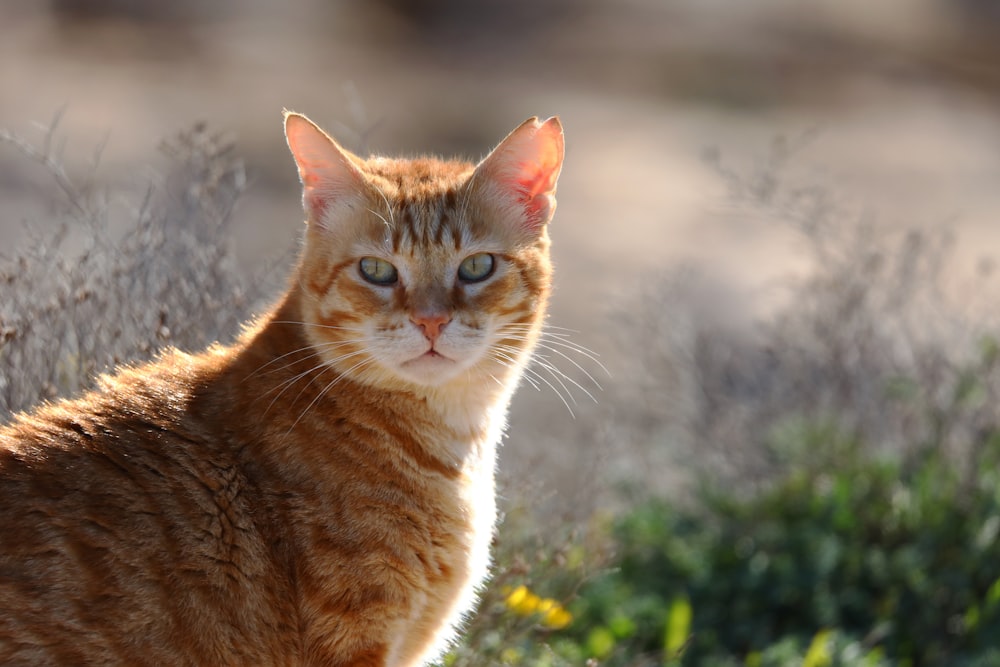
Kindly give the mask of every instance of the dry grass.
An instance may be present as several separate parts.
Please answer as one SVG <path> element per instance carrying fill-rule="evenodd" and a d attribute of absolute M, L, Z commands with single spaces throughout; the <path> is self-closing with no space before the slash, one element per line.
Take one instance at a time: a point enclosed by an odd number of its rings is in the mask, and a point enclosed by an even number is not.
<path fill-rule="evenodd" d="M 726 308 L 726 297 L 698 287 L 712 280 L 680 266 L 666 273 L 623 315 L 630 319 L 622 344 L 636 351 L 628 383 L 612 389 L 625 415 L 623 432 L 637 452 L 636 459 L 649 461 L 659 449 L 670 462 L 722 485 L 751 491 L 783 470 L 782 432 L 792 423 L 834 420 L 840 430 L 880 446 L 872 455 L 906 455 L 916 442 L 941 442 L 953 454 L 963 456 L 978 425 L 1000 419 L 1000 370 L 993 364 L 997 321 L 990 306 L 996 291 L 991 262 L 963 267 L 954 256 L 954 239 L 949 228 L 894 227 L 872 224 L 869 213 L 796 172 L 795 157 L 803 142 L 777 140 L 766 159 L 746 171 L 735 170 L 712 158 L 737 208 L 752 211 L 798 233 L 800 249 L 809 257 L 810 270 L 786 281 L 784 305 L 766 319 L 742 328 L 724 326 L 710 304 Z M 641 484 L 657 493 L 672 492 L 648 477 L 648 463 L 632 469 Z M 954 394 L 971 372 L 985 380 L 972 396 Z"/>
<path fill-rule="evenodd" d="M 13 254 L 0 257 L 0 419 L 43 400 L 74 393 L 91 385 L 97 374 L 121 363 L 147 360 L 166 345 L 196 350 L 215 340 L 226 340 L 274 288 L 276 271 L 267 269 L 256 276 L 242 275 L 233 259 L 231 213 L 244 184 L 243 168 L 229 141 L 199 125 L 162 144 L 173 166 L 164 179 L 132 199 L 97 188 L 91 181 L 77 182 L 62 168 L 56 137 L 56 122 L 38 145 L 10 133 L 0 133 L 0 148 L 12 149 L 42 166 L 51 180 L 52 218 L 28 227 L 28 241 Z M 124 230 L 116 233 L 113 218 L 120 214 L 126 219 Z"/>

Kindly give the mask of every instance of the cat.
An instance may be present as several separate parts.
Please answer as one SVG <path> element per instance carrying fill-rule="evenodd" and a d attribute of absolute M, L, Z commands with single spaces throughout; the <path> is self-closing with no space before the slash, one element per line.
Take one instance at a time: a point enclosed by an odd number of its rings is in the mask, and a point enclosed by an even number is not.
<path fill-rule="evenodd" d="M 495 519 L 494 467 L 509 401 L 541 335 L 551 283 L 548 229 L 565 150 L 559 118 L 523 122 L 478 164 L 424 157 L 411 160 L 354 156 L 303 115 L 285 111 L 285 134 L 299 173 L 306 219 L 302 249 L 285 295 L 230 346 L 215 345 L 196 355 L 170 348 L 148 365 L 122 368 L 99 379 L 98 388 L 78 398 L 46 404 L 0 428 L 0 665 L 316 665 L 369 667 L 425 665 L 439 658 L 454 639 L 487 574 Z"/>

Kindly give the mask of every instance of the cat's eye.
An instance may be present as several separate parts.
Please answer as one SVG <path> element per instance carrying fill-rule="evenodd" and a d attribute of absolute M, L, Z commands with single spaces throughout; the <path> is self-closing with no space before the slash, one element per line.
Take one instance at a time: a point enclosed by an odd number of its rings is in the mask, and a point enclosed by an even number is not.
<path fill-rule="evenodd" d="M 460 265 L 458 271 L 458 275 L 460 279 L 466 282 L 478 282 L 486 279 L 493 273 L 495 265 L 495 260 L 492 254 L 486 253 L 478 253 L 465 258 Z"/>
<path fill-rule="evenodd" d="M 360 260 L 359 269 L 363 278 L 369 282 L 378 285 L 390 285 L 396 283 L 398 279 L 398 274 L 396 268 L 390 263 L 382 259 L 371 257 L 365 257 Z"/>

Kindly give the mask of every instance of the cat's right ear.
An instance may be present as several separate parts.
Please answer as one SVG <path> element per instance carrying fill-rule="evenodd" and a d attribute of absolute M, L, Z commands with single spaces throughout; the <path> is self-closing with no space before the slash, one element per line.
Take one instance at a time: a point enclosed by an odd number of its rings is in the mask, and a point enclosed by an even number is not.
<path fill-rule="evenodd" d="M 324 228 L 330 228 L 337 209 L 343 207 L 354 208 L 364 187 L 364 177 L 352 160 L 351 155 L 304 115 L 284 110 L 284 125 L 286 140 L 297 165 L 300 179 L 303 187 L 303 204 L 309 223 Z"/>
<path fill-rule="evenodd" d="M 559 118 L 553 117 L 544 121 L 534 118 L 528 119 L 503 140 L 476 168 L 472 180 L 483 196 L 503 212 L 503 217 L 519 222 L 520 229 L 536 235 L 549 221 L 555 209 L 556 186 L 563 162 L 564 150 L 563 130 Z"/>

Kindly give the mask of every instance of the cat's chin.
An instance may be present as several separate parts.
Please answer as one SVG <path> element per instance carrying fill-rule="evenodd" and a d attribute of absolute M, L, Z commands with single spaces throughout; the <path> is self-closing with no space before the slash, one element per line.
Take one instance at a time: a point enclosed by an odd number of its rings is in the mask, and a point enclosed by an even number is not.
<path fill-rule="evenodd" d="M 464 367 L 457 361 L 441 354 L 437 351 L 431 350 L 419 356 L 401 363 L 396 369 L 400 376 L 407 380 L 421 385 L 438 386 L 454 378 Z"/>

